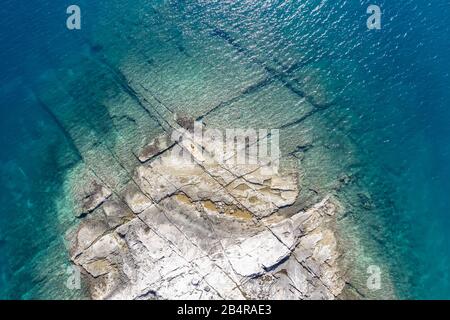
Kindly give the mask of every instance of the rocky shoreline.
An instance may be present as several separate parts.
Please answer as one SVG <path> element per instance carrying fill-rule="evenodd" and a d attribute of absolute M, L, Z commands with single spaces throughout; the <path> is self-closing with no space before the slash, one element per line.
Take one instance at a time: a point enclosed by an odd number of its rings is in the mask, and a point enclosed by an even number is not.
<path fill-rule="evenodd" d="M 340 269 L 340 253 L 333 227 L 335 217 L 342 209 L 335 197 L 327 196 L 308 209 L 295 209 L 299 194 L 297 170 L 283 170 L 279 173 L 270 169 L 270 164 L 237 165 L 233 160 L 218 161 L 214 157 L 215 142 L 211 140 L 196 141 L 187 127 L 178 129 L 182 139 L 172 143 L 167 135 L 159 137 L 147 145 L 137 157 L 140 162 L 128 184 L 120 190 L 110 190 L 99 181 L 81 182 L 87 185 L 75 198 L 80 199 L 79 225 L 68 234 L 71 260 L 80 269 L 92 299 L 335 299 L 342 293 L 346 282 Z M 188 154 L 193 162 L 185 164 L 179 156 L 180 152 L 173 152 L 176 148 Z"/>

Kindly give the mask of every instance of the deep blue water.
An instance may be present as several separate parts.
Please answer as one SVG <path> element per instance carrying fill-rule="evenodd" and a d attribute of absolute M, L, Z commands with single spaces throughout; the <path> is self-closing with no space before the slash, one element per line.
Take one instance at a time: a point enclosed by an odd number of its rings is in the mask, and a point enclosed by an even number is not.
<path fill-rule="evenodd" d="M 426 1 L 333 1 L 305 0 L 283 5 L 284 1 L 232 1 L 228 2 L 178 1 L 147 1 L 142 7 L 142 12 L 153 6 L 164 6 L 167 19 L 174 19 L 174 30 L 169 30 L 175 38 L 181 35 L 176 23 L 192 29 L 212 25 L 228 31 L 260 59 L 294 60 L 310 61 L 327 76 L 322 78 L 330 93 L 337 97 L 338 105 L 324 116 L 338 125 L 357 147 L 360 180 L 370 191 L 376 209 L 366 214 L 379 215 L 383 223 L 380 229 L 367 228 L 367 237 L 374 240 L 390 262 L 399 296 L 403 298 L 450 298 L 450 76 L 450 4 L 446 0 Z M 56 286 L 48 283 L 55 273 L 64 272 L 64 264 L 46 270 L 46 260 L 67 261 L 63 239 L 65 224 L 70 224 L 70 219 L 57 219 L 64 214 L 54 201 L 61 198 L 65 173 L 80 161 L 64 125 L 35 100 L 35 89 L 43 74 L 55 68 L 68 68 L 69 61 L 86 58 L 85 39 L 98 38 L 95 30 L 123 28 L 119 23 L 123 17 L 139 12 L 140 0 L 125 4 L 121 1 L 76 1 L 82 9 L 82 31 L 68 31 L 65 27 L 65 8 L 74 1 L 44 1 L 3 0 L 0 7 L 0 144 L 0 298 L 33 298 L 58 297 Z M 147 18 L 144 12 L 140 18 L 128 23 L 131 29 L 122 31 L 130 42 L 110 41 L 114 48 L 107 52 L 115 64 L 123 63 L 120 52 L 132 51 L 134 47 L 143 52 L 150 52 L 145 43 L 131 39 L 140 28 L 153 35 L 162 31 L 143 28 Z M 366 27 L 366 8 L 373 3 L 382 8 L 382 29 L 369 31 Z M 80 110 L 93 116 L 91 127 L 94 131 L 105 124 L 96 119 L 99 111 L 93 107 Z M 70 67 L 76 74 L 88 73 L 79 64 L 71 62 Z M 91 89 L 80 80 L 80 90 Z M 108 41 L 103 41 L 101 49 L 108 50 Z M 364 214 L 358 223 L 365 223 Z"/>

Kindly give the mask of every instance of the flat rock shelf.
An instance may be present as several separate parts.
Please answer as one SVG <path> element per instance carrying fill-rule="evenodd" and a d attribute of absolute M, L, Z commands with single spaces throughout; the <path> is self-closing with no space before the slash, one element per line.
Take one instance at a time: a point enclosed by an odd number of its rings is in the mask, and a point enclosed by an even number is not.
<path fill-rule="evenodd" d="M 196 141 L 188 130 L 179 129 L 183 138 L 171 144 L 166 134 L 153 141 L 136 156 L 141 162 L 135 169 L 129 182 L 119 190 L 110 190 L 99 181 L 92 181 L 79 191 L 80 223 L 68 233 L 71 260 L 81 270 L 91 298 L 96 299 L 334 299 L 340 295 L 346 283 L 340 268 L 340 255 L 333 227 L 336 214 L 342 209 L 335 197 L 327 196 L 307 209 L 296 209 L 299 192 L 297 170 L 273 170 L 270 164 L 236 164 L 231 155 L 226 161 L 218 161 L 213 157 L 214 143 L 208 140 Z M 188 164 L 179 157 L 180 151 L 187 153 L 191 160 Z"/>

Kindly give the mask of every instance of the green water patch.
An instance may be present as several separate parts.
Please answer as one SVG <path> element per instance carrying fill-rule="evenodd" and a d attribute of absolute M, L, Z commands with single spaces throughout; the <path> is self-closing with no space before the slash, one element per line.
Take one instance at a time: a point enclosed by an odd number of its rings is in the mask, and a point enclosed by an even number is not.
<path fill-rule="evenodd" d="M 70 292 L 65 285 L 66 278 L 65 273 L 69 262 L 64 240 L 64 229 L 73 222 L 73 216 L 66 214 L 72 209 L 67 206 L 65 215 L 56 204 L 63 195 L 61 189 L 66 171 L 75 165 L 79 160 L 75 151 L 60 130 L 47 113 L 41 110 L 31 95 L 26 99 L 10 100 L 15 106 L 14 112 L 3 118 L 5 122 L 2 128 L 8 131 L 7 136 L 15 141 L 15 147 L 8 148 L 8 154 L 2 153 L 0 165 L 2 183 L 0 196 L 2 205 L 0 220 L 1 253 L 0 268 L 2 283 L 0 287 L 0 297 L 8 299 L 70 298 L 76 297 L 78 293 Z M 26 98 L 27 93 L 21 92 Z"/>

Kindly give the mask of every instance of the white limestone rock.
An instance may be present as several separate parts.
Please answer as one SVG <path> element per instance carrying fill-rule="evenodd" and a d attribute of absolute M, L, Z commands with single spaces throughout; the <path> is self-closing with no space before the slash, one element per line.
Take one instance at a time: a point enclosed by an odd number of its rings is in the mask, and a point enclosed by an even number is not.
<path fill-rule="evenodd" d="M 327 225 L 339 208 L 334 199 L 327 197 L 308 210 L 289 216 L 282 215 L 282 208 L 292 205 L 298 196 L 297 177 L 291 173 L 266 175 L 267 171 L 251 168 L 228 167 L 222 164 L 211 163 L 202 151 L 211 146 L 200 146 L 186 139 L 181 147 L 190 151 L 195 162 L 181 167 L 179 159 L 167 150 L 137 168 L 129 184 L 115 196 L 100 204 L 91 218 L 83 218 L 75 238 L 72 236 L 72 260 L 86 275 L 92 298 L 101 299 L 331 299 L 339 295 L 345 283 L 340 274 L 338 249 L 334 233 Z"/>

